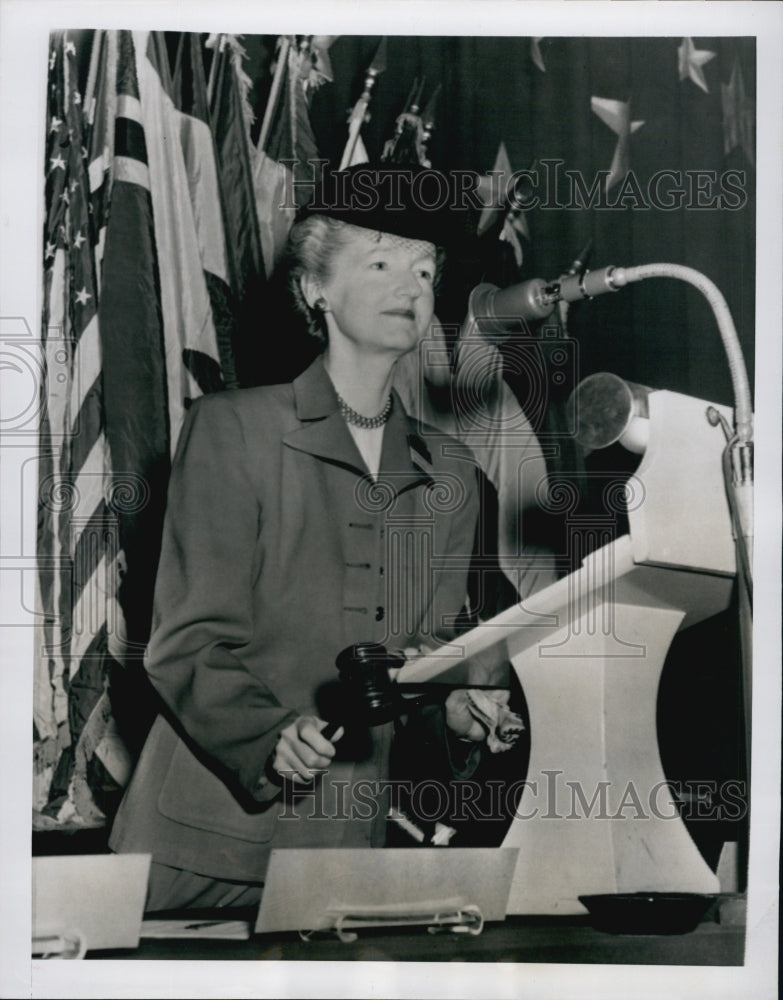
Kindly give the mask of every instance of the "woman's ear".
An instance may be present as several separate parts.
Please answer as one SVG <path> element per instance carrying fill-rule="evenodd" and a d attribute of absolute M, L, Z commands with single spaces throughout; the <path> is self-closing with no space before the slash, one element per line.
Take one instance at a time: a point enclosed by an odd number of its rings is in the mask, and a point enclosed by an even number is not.
<path fill-rule="evenodd" d="M 310 309 L 315 309 L 317 300 L 322 296 L 322 291 L 319 282 L 311 275 L 305 272 L 300 279 L 300 287 L 305 301 Z"/>

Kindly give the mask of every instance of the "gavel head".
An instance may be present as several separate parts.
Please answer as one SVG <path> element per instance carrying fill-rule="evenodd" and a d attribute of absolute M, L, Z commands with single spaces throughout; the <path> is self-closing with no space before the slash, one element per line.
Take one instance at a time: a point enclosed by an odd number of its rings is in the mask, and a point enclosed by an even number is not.
<path fill-rule="evenodd" d="M 376 643 L 358 643 L 344 649 L 337 657 L 336 665 L 345 688 L 351 714 L 356 714 L 357 720 L 368 726 L 377 726 L 395 719 L 400 711 L 398 694 L 389 674 L 390 668 L 402 667 L 406 661 L 403 656 L 387 651 L 383 645 Z"/>

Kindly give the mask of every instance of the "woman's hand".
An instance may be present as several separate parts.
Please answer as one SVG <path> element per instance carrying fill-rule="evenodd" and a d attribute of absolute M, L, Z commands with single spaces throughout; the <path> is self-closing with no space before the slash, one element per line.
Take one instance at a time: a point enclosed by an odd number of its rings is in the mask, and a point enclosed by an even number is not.
<path fill-rule="evenodd" d="M 466 689 L 456 689 L 449 694 L 445 702 L 445 719 L 447 725 L 454 735 L 462 739 L 478 742 L 483 742 L 487 736 L 487 730 L 475 717 L 470 711 L 467 693 Z"/>
<path fill-rule="evenodd" d="M 296 783 L 306 783 L 311 781 L 328 767 L 336 751 L 334 744 L 320 733 L 328 725 L 324 720 L 309 715 L 299 717 L 281 732 L 270 767 L 280 776 Z M 341 726 L 331 738 L 336 742 L 344 734 Z"/>

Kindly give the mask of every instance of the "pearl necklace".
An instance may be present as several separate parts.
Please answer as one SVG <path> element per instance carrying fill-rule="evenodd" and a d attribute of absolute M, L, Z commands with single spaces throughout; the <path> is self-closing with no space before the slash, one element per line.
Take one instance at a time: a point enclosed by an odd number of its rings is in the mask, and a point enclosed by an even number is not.
<path fill-rule="evenodd" d="M 340 410 L 343 417 L 349 424 L 365 429 L 375 429 L 383 426 L 388 420 L 391 414 L 392 408 L 392 397 L 390 394 L 380 413 L 374 417 L 366 417 L 356 411 L 337 393 Z"/>

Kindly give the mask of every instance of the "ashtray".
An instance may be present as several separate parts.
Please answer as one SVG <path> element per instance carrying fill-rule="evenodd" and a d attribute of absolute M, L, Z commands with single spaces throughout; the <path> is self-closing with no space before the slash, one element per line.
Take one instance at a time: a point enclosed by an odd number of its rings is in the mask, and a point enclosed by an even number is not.
<path fill-rule="evenodd" d="M 716 895 L 681 892 L 635 892 L 625 893 L 581 895 L 578 899 L 589 911 L 594 928 L 613 934 L 683 934 L 693 931 L 716 899 Z"/>

